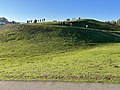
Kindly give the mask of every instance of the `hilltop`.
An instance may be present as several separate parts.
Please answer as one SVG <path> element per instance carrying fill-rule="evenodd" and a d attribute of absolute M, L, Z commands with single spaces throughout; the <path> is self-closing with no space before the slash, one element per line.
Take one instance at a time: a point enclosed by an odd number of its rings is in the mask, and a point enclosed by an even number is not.
<path fill-rule="evenodd" d="M 86 27 L 87 24 L 89 26 L 89 28 L 94 29 L 108 30 L 120 30 L 120 26 L 116 24 L 113 24 L 109 22 L 104 22 L 92 19 L 76 19 L 76 20 L 62 21 L 63 23 L 64 21 L 64 26 L 70 26 L 71 22 L 72 24 L 72 26 L 75 27 Z M 43 22 L 39 24 L 46 25 L 59 25 L 60 26 L 61 25 L 60 21 L 56 22 Z"/>

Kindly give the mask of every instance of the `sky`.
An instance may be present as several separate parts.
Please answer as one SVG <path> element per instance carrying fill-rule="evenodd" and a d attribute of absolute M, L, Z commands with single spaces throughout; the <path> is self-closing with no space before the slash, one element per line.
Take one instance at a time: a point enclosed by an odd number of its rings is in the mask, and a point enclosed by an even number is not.
<path fill-rule="evenodd" d="M 68 18 L 80 18 L 78 17 L 85 18 L 89 18 L 99 20 L 101 21 L 116 20 L 120 18 L 120 0 L 0 0 L 0 17 L 6 17 L 9 21 L 13 21 L 26 22 L 28 20 L 35 19 L 39 19 L 46 18 L 47 21 L 60 20 L 64 20 Z"/>

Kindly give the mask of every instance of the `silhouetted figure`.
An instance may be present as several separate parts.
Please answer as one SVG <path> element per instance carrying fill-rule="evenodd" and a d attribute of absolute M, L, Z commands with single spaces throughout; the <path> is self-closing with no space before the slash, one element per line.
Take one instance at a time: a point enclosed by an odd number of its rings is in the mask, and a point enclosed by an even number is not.
<path fill-rule="evenodd" d="M 41 22 L 45 22 L 45 18 L 41 20 L 43 21 Z"/>
<path fill-rule="evenodd" d="M 37 20 L 35 18 L 34 23 L 37 23 Z"/>
<path fill-rule="evenodd" d="M 15 21 L 12 21 L 12 24 L 15 24 Z"/>
<path fill-rule="evenodd" d="M 28 23 L 29 23 L 28 19 L 27 22 Z"/>
<path fill-rule="evenodd" d="M 32 23 L 32 20 L 29 21 Z"/>
<path fill-rule="evenodd" d="M 41 18 L 39 21 L 41 22 Z"/>
<path fill-rule="evenodd" d="M 78 19 L 80 20 L 82 18 L 79 17 Z"/>
<path fill-rule="evenodd" d="M 60 22 L 61 27 L 63 24 L 63 22 Z"/>
<path fill-rule="evenodd" d="M 72 18 L 72 20 L 75 20 L 75 18 Z"/>
<path fill-rule="evenodd" d="M 44 17 L 44 21 L 45 23 L 45 19 Z"/>
<path fill-rule="evenodd" d="M 42 22 L 44 22 L 44 19 L 42 19 Z"/>
<path fill-rule="evenodd" d="M 61 23 L 64 25 L 62 26 L 65 26 L 65 22 Z"/>

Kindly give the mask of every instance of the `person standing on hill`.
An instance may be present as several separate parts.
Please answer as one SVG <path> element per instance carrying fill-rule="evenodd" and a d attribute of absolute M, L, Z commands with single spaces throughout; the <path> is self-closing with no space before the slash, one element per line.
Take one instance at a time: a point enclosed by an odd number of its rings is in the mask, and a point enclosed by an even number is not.
<path fill-rule="evenodd" d="M 39 21 L 41 22 L 41 18 Z"/>
<path fill-rule="evenodd" d="M 35 18 L 34 23 L 37 23 L 37 20 Z"/>
<path fill-rule="evenodd" d="M 28 23 L 29 23 L 28 19 L 27 22 Z"/>
<path fill-rule="evenodd" d="M 44 17 L 44 21 L 45 23 L 45 19 Z"/>
<path fill-rule="evenodd" d="M 45 22 L 45 18 L 41 20 L 43 21 L 41 22 Z"/>
<path fill-rule="evenodd" d="M 32 23 L 32 20 L 29 21 Z"/>

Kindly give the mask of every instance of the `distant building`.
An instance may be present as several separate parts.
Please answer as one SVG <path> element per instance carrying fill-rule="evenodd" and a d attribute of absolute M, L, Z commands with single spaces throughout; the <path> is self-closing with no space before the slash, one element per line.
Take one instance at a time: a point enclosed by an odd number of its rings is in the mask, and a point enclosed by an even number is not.
<path fill-rule="evenodd" d="M 8 20 L 4 17 L 0 17 L 0 24 L 7 24 L 8 22 Z"/>
<path fill-rule="evenodd" d="M 7 24 L 7 22 L 1 22 L 0 20 L 0 24 Z"/>

